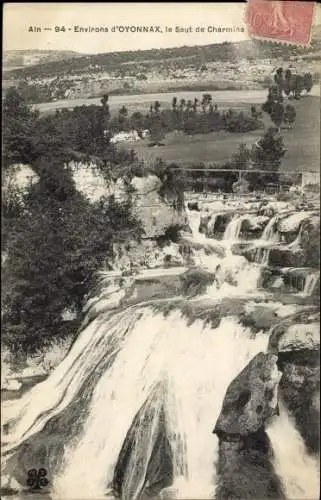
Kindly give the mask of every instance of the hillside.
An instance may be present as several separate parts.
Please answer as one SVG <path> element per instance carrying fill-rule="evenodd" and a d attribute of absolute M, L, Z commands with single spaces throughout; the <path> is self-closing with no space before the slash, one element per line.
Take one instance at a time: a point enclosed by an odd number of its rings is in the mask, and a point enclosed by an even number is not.
<path fill-rule="evenodd" d="M 291 46 L 286 46 L 282 44 L 269 44 L 257 40 L 232 43 L 226 42 L 200 46 L 185 46 L 176 48 L 156 49 L 137 51 L 127 51 L 88 55 L 82 55 L 70 52 L 54 52 L 50 54 L 44 51 L 43 56 L 39 55 L 37 66 L 23 68 L 12 70 L 6 75 L 7 78 L 18 79 L 27 77 L 38 78 L 63 76 L 67 73 L 72 74 L 82 73 L 90 70 L 96 72 L 103 70 L 114 70 L 122 66 L 139 64 L 142 70 L 152 66 L 162 64 L 177 68 L 184 67 L 188 64 L 200 65 L 216 61 L 237 61 L 239 57 L 257 60 L 257 58 L 277 58 L 281 57 L 288 58 L 297 56 L 318 55 L 321 51 L 321 31 L 318 25 L 310 47 L 306 48 Z M 52 57 L 52 60 L 44 61 L 44 59 Z"/>
<path fill-rule="evenodd" d="M 100 97 L 105 93 L 112 95 L 139 94 L 174 92 L 180 92 L 186 90 L 250 90 L 267 88 L 271 82 L 271 76 L 277 66 L 286 66 L 297 72 L 311 72 L 315 84 L 320 81 L 321 39 L 321 26 L 316 26 L 310 47 L 305 48 L 254 40 L 232 43 L 228 42 L 199 46 L 186 46 L 175 48 L 128 51 L 87 55 L 70 52 L 41 52 L 27 55 L 29 63 L 22 68 L 7 70 L 3 82 L 4 89 L 15 85 L 30 103 L 38 103 L 69 99 L 84 99 Z M 30 63 L 31 57 L 40 64 Z M 19 51 L 22 58 L 25 51 Z"/>
<path fill-rule="evenodd" d="M 3 63 L 4 71 L 8 71 L 37 65 L 47 63 L 61 61 L 79 57 L 83 55 L 76 52 L 64 50 L 63 51 L 45 50 L 10 50 L 8 51 L 4 51 L 3 56 Z"/>

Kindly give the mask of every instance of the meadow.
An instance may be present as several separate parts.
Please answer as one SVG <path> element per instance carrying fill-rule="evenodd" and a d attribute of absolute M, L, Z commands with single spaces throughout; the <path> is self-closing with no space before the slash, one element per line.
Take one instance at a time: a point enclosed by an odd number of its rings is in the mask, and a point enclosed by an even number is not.
<path fill-rule="evenodd" d="M 139 157 L 147 161 L 152 161 L 157 158 L 161 158 L 167 161 L 172 161 L 187 166 L 202 162 L 207 163 L 224 162 L 230 159 L 232 155 L 236 153 L 240 144 L 245 143 L 250 147 L 262 134 L 264 130 L 258 130 L 247 133 L 230 133 L 224 132 L 188 135 L 173 132 L 169 134 L 162 140 L 163 146 L 149 147 L 148 139 L 142 140 L 135 143 L 120 143 L 126 148 L 135 150 Z M 293 129 L 288 130 L 283 127 L 281 131 L 287 151 L 282 161 L 281 170 L 285 172 L 294 171 L 320 171 L 320 97 L 305 94 L 299 101 L 291 101 L 295 105 L 297 116 Z M 252 101 L 242 102 L 227 100 L 218 100 L 219 110 L 233 108 L 250 114 L 251 105 L 255 104 L 259 109 L 258 95 Z M 268 115 L 264 112 L 263 119 L 265 129 L 273 125 Z M 213 92 L 213 101 L 216 102 L 216 96 Z"/>

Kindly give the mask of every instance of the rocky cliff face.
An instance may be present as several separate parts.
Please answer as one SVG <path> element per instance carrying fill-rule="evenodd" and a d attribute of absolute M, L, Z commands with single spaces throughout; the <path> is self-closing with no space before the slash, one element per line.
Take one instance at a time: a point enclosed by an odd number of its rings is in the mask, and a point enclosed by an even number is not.
<path fill-rule="evenodd" d="M 150 175 L 143 177 L 133 177 L 129 183 L 122 178 L 106 180 L 93 162 L 84 163 L 75 161 L 71 161 L 68 166 L 71 170 L 76 188 L 90 203 L 94 203 L 105 197 L 113 195 L 120 204 L 131 196 L 133 213 L 138 220 L 143 231 L 139 241 L 132 234 L 127 241 L 115 245 L 114 251 L 115 255 L 114 269 L 125 271 L 140 267 L 154 267 L 166 265 L 182 265 L 184 260 L 179 251 L 179 246 L 171 242 L 173 235 L 177 235 L 180 230 L 189 230 L 187 216 L 180 197 L 176 192 L 166 188 L 161 180 L 155 175 Z M 12 188 L 22 196 L 39 178 L 31 166 L 25 165 L 17 165 L 12 167 L 4 182 L 3 188 L 4 194 L 12 193 Z"/>

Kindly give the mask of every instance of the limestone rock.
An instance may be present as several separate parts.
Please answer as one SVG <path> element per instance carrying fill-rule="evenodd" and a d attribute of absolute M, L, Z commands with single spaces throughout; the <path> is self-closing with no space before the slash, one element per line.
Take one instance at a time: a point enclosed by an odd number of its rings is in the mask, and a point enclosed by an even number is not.
<path fill-rule="evenodd" d="M 269 221 L 270 219 L 266 216 L 262 215 L 260 216 L 249 216 L 243 220 L 241 232 L 243 233 L 252 232 L 262 232 L 265 227 Z"/>
<path fill-rule="evenodd" d="M 319 311 L 307 310 L 291 316 L 280 322 L 274 327 L 271 333 L 268 348 L 269 352 L 277 353 L 278 352 L 287 352 L 296 350 L 318 350 L 320 347 L 320 315 Z"/>
<path fill-rule="evenodd" d="M 156 238 L 165 234 L 169 228 L 174 227 L 181 229 L 188 227 L 188 222 L 185 210 L 180 207 L 180 200 L 173 194 L 167 197 L 160 194 L 162 182 L 156 175 L 150 175 L 149 176 L 140 178 L 135 176 L 131 181 L 131 185 L 134 190 L 134 195 L 133 212 L 141 222 L 144 233 L 143 238 Z"/>
<path fill-rule="evenodd" d="M 303 221 L 304 221 L 310 218 L 312 214 L 309 212 L 297 212 L 283 218 L 278 222 L 277 227 L 278 231 L 281 233 L 294 232 L 298 232 Z"/>
<path fill-rule="evenodd" d="M 215 426 L 214 432 L 220 436 L 225 435 L 235 435 L 246 436 L 254 433 L 263 428 L 266 420 L 275 414 L 277 406 L 277 397 L 276 392 L 278 383 L 281 375 L 278 371 L 276 362 L 277 356 L 270 354 L 259 353 L 254 357 L 244 369 L 232 382 L 227 389 L 221 412 Z"/>

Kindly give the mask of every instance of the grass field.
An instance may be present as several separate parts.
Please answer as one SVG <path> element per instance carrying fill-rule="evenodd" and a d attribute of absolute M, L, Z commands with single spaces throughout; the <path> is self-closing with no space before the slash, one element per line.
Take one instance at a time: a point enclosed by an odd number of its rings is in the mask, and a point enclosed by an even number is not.
<path fill-rule="evenodd" d="M 148 147 L 148 139 L 132 144 L 121 143 L 125 147 L 134 149 L 140 158 L 150 161 L 158 158 L 162 158 L 167 161 L 174 161 L 186 166 L 201 162 L 222 162 L 231 158 L 232 154 L 236 152 L 240 143 L 252 145 L 263 132 L 259 130 L 244 134 L 213 133 L 188 136 L 180 134 L 170 134 L 163 140 L 164 146 L 156 147 Z M 311 170 L 320 172 L 320 97 L 307 95 L 299 101 L 293 101 L 296 108 L 297 116 L 296 122 L 292 130 L 283 129 L 282 133 L 287 151 L 283 159 L 281 167 L 283 171 L 306 171 Z M 241 109 L 250 113 L 251 102 L 239 103 L 225 101 L 218 104 L 220 109 Z M 265 127 L 273 126 L 268 115 L 264 113 L 263 119 Z"/>

